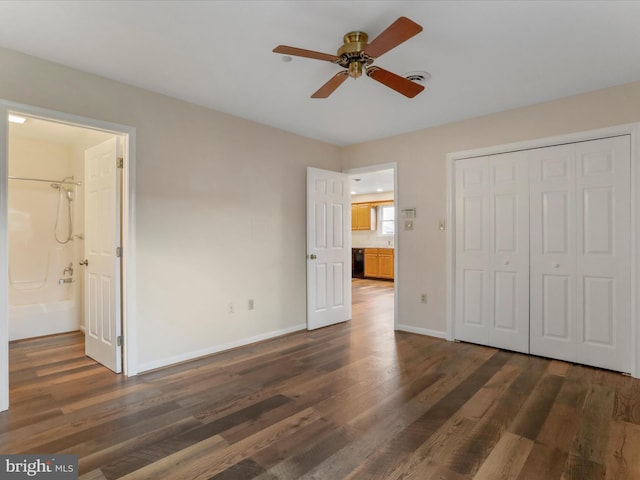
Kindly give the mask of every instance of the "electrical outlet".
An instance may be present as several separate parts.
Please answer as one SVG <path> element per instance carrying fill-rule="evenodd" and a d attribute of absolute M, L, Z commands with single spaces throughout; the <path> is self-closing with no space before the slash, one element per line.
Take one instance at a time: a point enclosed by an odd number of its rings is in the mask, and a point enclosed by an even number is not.
<path fill-rule="evenodd" d="M 426 293 L 422 293 L 420 297 L 420 299 L 421 303 L 426 304 L 427 302 L 427 295 Z"/>
<path fill-rule="evenodd" d="M 254 301 L 253 299 L 249 299 L 248 302 L 248 310 L 253 310 L 254 308 Z"/>
<path fill-rule="evenodd" d="M 231 301 L 228 305 L 228 310 L 227 308 L 228 314 L 233 314 L 234 312 L 234 305 Z"/>

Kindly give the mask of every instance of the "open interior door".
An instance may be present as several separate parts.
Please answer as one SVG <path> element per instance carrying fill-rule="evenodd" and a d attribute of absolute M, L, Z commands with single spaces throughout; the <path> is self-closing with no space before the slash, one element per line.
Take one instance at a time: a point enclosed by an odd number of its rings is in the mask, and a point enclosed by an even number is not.
<path fill-rule="evenodd" d="M 121 171 L 118 167 L 119 137 L 113 138 L 85 151 L 85 219 L 85 350 L 87 355 L 115 372 L 120 373 L 122 368 L 121 315 L 121 259 L 117 249 L 120 245 L 121 207 Z"/>
<path fill-rule="evenodd" d="M 351 202 L 348 176 L 339 172 L 329 171 L 308 167 L 307 172 L 307 328 L 311 330 L 346 321 L 351 318 Z"/>

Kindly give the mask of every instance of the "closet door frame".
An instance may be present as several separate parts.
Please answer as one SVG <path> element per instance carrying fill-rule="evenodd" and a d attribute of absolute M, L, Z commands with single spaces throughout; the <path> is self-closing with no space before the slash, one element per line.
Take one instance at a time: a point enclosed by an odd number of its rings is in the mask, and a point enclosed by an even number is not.
<path fill-rule="evenodd" d="M 455 339 L 454 323 L 456 298 L 455 257 L 456 248 L 455 225 L 455 162 L 459 160 L 531 149 L 599 139 L 629 134 L 631 142 L 631 189 L 630 193 L 631 203 L 631 306 L 631 353 L 627 372 L 636 378 L 640 378 L 640 306 L 638 301 L 640 294 L 640 122 L 558 136 L 535 139 L 483 148 L 449 153 L 446 158 L 447 180 L 447 225 L 451 226 L 447 231 L 447 327 L 446 338 L 451 341 Z"/>

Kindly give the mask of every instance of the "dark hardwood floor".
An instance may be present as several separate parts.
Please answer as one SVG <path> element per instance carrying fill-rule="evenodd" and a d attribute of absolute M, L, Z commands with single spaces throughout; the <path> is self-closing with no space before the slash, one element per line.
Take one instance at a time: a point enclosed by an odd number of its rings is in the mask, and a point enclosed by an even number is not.
<path fill-rule="evenodd" d="M 640 479 L 640 381 L 607 371 L 477 346 L 393 331 L 393 283 L 355 279 L 353 321 L 311 332 L 301 332 L 131 378 L 115 375 L 84 357 L 82 334 L 75 333 L 16 342 L 10 345 L 11 409 L 0 415 L 0 453 L 78 453 L 82 479 L 201 479 L 224 480 L 327 479 L 464 480 Z"/>

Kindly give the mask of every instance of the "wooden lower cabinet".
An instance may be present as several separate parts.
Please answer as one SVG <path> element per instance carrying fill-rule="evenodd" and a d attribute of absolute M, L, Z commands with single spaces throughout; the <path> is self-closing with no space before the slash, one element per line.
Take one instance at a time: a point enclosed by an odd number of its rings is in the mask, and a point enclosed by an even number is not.
<path fill-rule="evenodd" d="M 378 253 L 378 249 L 365 249 L 364 260 L 364 277 L 379 277 L 379 268 Z"/>
<path fill-rule="evenodd" d="M 379 249 L 378 259 L 379 261 L 379 274 L 380 278 L 393 279 L 394 277 L 394 249 Z"/>
<path fill-rule="evenodd" d="M 388 248 L 366 248 L 364 255 L 364 277 L 376 278 L 394 279 L 394 249 Z"/>

